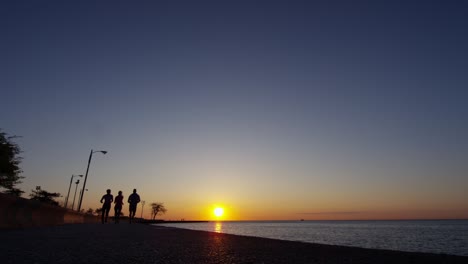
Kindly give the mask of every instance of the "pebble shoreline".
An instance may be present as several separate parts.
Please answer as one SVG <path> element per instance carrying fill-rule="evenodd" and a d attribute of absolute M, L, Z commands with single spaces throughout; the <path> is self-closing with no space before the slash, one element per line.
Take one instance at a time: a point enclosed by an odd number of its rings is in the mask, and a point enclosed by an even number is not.
<path fill-rule="evenodd" d="M 0 231 L 1 242 L 0 253 L 3 263 L 111 263 L 115 264 L 124 263 L 240 263 L 351 263 L 468 263 L 468 257 L 437 254 L 400 252 L 396 251 L 367 249 L 306 243 L 214 233 L 140 224 L 130 224 L 123 222 L 119 224 L 82 224 Z"/>

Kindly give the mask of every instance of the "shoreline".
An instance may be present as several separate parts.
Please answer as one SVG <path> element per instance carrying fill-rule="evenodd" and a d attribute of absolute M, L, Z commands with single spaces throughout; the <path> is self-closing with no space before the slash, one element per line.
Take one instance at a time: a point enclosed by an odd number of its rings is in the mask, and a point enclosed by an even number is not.
<path fill-rule="evenodd" d="M 307 243 L 337 246 L 346 246 L 358 248 L 397 251 L 415 253 L 443 254 L 468 257 L 468 253 L 463 232 L 467 224 L 466 220 L 441 220 L 441 222 L 431 221 L 427 224 L 421 221 L 399 223 L 401 221 L 385 221 L 381 223 L 373 221 L 347 221 L 343 222 L 327 221 L 232 221 L 215 221 L 199 225 L 190 223 L 174 222 L 167 223 L 162 222 L 154 224 L 169 227 L 228 234 L 292 241 Z M 453 228 L 458 231 L 454 233 Z"/>
<path fill-rule="evenodd" d="M 124 222 L 118 224 L 109 223 L 104 225 L 98 224 L 73 224 L 59 226 L 2 231 L 2 239 L 0 253 L 7 263 L 155 263 L 319 263 L 331 263 L 335 264 L 350 263 L 468 263 L 468 257 L 442 254 L 409 252 L 328 245 L 226 234 L 166 227 L 156 225 L 132 224 Z"/>
<path fill-rule="evenodd" d="M 374 222 L 372 221 L 379 222 L 390 222 L 409 221 L 407 222 L 414 221 L 468 221 L 468 219 L 362 219 L 356 220 L 358 219 L 338 219 L 326 220 L 304 219 L 282 220 L 162 220 L 164 219 L 151 220 L 138 218 L 140 221 L 140 223 L 154 222 L 157 223 L 169 223 L 167 222 L 176 223 L 183 223 L 214 222 Z"/>

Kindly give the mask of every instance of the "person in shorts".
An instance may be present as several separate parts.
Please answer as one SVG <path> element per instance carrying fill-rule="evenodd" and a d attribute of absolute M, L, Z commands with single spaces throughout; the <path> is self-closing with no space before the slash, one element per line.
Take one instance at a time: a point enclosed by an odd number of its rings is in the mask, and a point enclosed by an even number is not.
<path fill-rule="evenodd" d="M 103 203 L 102 210 L 102 217 L 101 215 L 102 224 L 107 223 L 107 221 L 108 217 L 112 202 L 113 202 L 113 196 L 110 189 L 107 189 L 106 194 L 101 198 L 100 202 Z"/>
<path fill-rule="evenodd" d="M 136 211 L 137 205 L 140 201 L 140 196 L 135 192 L 138 190 L 134 189 L 132 194 L 130 195 L 128 199 L 129 207 L 129 222 L 131 223 L 135 215 Z"/>
<path fill-rule="evenodd" d="M 114 204 L 115 202 L 114 209 L 115 213 L 114 216 L 114 220 L 116 224 L 119 223 L 119 220 L 122 208 L 123 202 L 123 198 L 122 191 L 119 191 L 117 196 L 115 197 Z"/>

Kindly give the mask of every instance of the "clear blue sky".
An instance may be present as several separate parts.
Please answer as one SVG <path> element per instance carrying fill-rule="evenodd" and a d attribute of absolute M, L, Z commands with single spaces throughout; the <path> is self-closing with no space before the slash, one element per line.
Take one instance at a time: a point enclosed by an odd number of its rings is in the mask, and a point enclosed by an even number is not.
<path fill-rule="evenodd" d="M 107 188 L 127 194 L 136 187 L 145 200 L 165 202 L 169 210 L 167 218 L 210 218 L 203 213 L 204 205 L 221 204 L 230 209 L 232 219 L 290 219 L 323 216 L 329 218 L 468 217 L 468 138 L 468 5 L 462 1 L 3 1 L 0 5 L 0 83 L 1 95 L 0 128 L 10 134 L 23 136 L 17 140 L 24 152 L 22 165 L 26 178 L 21 186 L 27 192 L 36 186 L 66 194 L 71 174 L 84 174 L 90 148 L 109 150 L 108 155 L 94 155 L 84 207 L 98 207 L 98 200 Z"/>

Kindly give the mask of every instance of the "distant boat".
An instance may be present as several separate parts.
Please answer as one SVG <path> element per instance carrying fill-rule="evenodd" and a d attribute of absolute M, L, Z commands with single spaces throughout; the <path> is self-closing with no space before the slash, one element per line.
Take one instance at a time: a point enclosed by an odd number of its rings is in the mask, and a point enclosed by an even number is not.
<path fill-rule="evenodd" d="M 304 221 L 304 219 L 300 219 L 300 221 Z"/>

